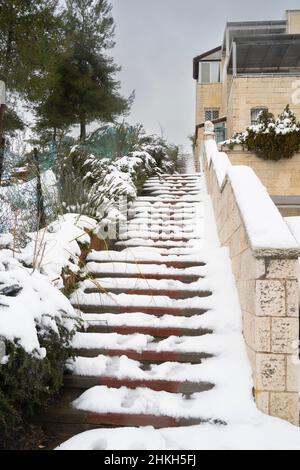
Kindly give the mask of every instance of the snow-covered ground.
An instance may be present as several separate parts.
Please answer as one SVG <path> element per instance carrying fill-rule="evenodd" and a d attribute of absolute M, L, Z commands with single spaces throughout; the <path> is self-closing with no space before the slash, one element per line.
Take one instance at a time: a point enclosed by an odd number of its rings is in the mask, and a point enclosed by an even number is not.
<path fill-rule="evenodd" d="M 300 450 L 300 430 L 280 420 L 263 415 L 257 414 L 256 418 L 248 422 L 242 419 L 238 422 L 234 422 L 227 426 L 219 426 L 206 424 L 195 426 L 173 429 L 166 429 L 156 430 L 150 427 L 140 428 L 126 428 L 93 430 L 74 437 L 60 446 L 58 450 L 146 450 Z"/>
<path fill-rule="evenodd" d="M 188 243 L 188 255 L 196 260 L 203 259 L 208 263 L 204 268 L 187 268 L 188 273 L 199 271 L 206 276 L 205 287 L 212 290 L 212 297 L 181 300 L 172 300 L 159 296 L 159 306 L 180 304 L 187 308 L 210 308 L 207 313 L 190 318 L 184 321 L 179 317 L 172 321 L 183 327 L 212 328 L 213 334 L 190 339 L 171 337 L 154 345 L 151 336 L 139 335 L 108 335 L 78 334 L 74 343 L 79 347 L 107 347 L 128 348 L 138 350 L 199 351 L 211 353 L 215 356 L 197 365 L 182 364 L 174 371 L 171 364 L 152 366 L 149 371 L 142 371 L 138 362 L 123 358 L 109 358 L 102 356 L 95 358 L 77 358 L 73 366 L 73 372 L 82 375 L 107 374 L 108 370 L 116 377 L 147 378 L 164 378 L 169 377 L 206 380 L 216 385 L 211 391 L 193 394 L 192 400 L 184 400 L 181 395 L 164 392 L 155 392 L 148 389 L 111 389 L 101 386 L 92 388 L 83 393 L 72 405 L 78 409 L 93 412 L 108 412 L 149 413 L 158 415 L 200 417 L 209 420 L 224 420 L 228 425 L 206 424 L 196 426 L 155 430 L 151 427 L 142 428 L 104 429 L 89 431 L 74 437 L 60 446 L 58 450 L 109 450 L 122 449 L 131 450 L 144 449 L 148 450 L 253 449 L 300 449 L 300 429 L 284 421 L 264 415 L 257 409 L 252 396 L 252 376 L 243 338 L 241 313 L 228 250 L 219 246 L 212 207 L 209 197 L 203 193 L 204 217 L 203 240 Z M 136 325 L 137 315 L 141 325 L 149 325 L 150 316 L 137 313 L 126 317 Z M 129 296 L 124 294 L 113 299 L 105 298 L 105 302 L 121 302 L 128 305 Z M 155 257 L 155 241 L 153 250 L 145 248 L 144 259 Z M 81 302 L 85 303 L 84 284 L 78 292 Z M 179 246 L 172 255 L 186 253 L 186 248 Z M 142 249 L 130 248 L 132 254 L 138 258 Z M 167 324 L 171 319 L 167 316 L 154 320 Z M 145 296 L 142 300 L 145 305 L 149 305 L 150 300 Z M 132 296 L 131 303 L 136 306 L 137 299 Z M 293 245 L 293 236 L 286 241 Z M 91 266 L 101 270 L 101 264 Z M 99 258 L 110 255 L 98 254 Z M 142 269 L 153 269 L 148 265 Z M 113 256 L 124 256 L 119 253 Z M 121 268 L 116 261 L 117 269 Z M 191 325 L 194 320 L 197 325 Z"/>

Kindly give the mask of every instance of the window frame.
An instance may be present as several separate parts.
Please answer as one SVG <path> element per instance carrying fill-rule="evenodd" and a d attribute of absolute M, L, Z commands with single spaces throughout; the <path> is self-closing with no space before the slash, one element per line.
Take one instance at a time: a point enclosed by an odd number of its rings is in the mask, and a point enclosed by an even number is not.
<path fill-rule="evenodd" d="M 199 79 L 198 83 L 203 84 L 214 84 L 221 83 L 221 61 L 217 60 L 212 60 L 210 61 L 200 61 L 199 64 L 199 72 L 198 77 L 199 75 Z M 209 66 L 209 80 L 207 83 L 206 81 L 202 81 L 202 68 L 203 64 L 208 64 Z M 217 63 L 219 67 L 218 80 L 219 81 L 212 81 L 212 64 L 214 64 Z"/>
<path fill-rule="evenodd" d="M 213 121 L 220 118 L 220 108 L 205 108 L 204 111 L 204 119 L 205 123 L 207 121 Z M 210 112 L 212 113 L 211 119 L 206 119 L 206 113 L 207 113 Z M 218 114 L 218 117 L 215 117 L 214 119 L 213 114 L 215 112 L 219 113 Z"/>
<path fill-rule="evenodd" d="M 253 113 L 256 112 L 257 112 L 256 118 L 258 118 L 259 113 L 263 111 L 269 111 L 269 108 L 266 106 L 257 106 L 250 109 L 250 119 L 251 125 L 258 125 L 258 120 L 256 119 L 255 121 L 253 118 Z"/>

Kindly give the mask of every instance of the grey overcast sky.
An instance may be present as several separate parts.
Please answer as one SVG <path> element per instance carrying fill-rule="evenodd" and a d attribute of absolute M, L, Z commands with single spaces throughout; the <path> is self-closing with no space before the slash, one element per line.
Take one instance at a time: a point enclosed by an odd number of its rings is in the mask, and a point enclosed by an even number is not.
<path fill-rule="evenodd" d="M 192 78 L 192 58 L 197 55 L 221 44 L 226 21 L 255 20 L 275 20 L 285 18 L 285 9 L 300 9 L 300 0 L 253 0 L 249 1 L 229 0 L 112 0 L 114 17 L 116 22 L 116 45 L 113 54 L 118 64 L 123 68 L 119 75 L 122 85 L 122 92 L 128 95 L 132 90 L 136 90 L 136 97 L 129 120 L 131 122 L 142 122 L 148 132 L 160 133 L 162 128 L 166 137 L 173 142 L 189 149 L 188 135 L 194 132 L 195 84 Z"/>

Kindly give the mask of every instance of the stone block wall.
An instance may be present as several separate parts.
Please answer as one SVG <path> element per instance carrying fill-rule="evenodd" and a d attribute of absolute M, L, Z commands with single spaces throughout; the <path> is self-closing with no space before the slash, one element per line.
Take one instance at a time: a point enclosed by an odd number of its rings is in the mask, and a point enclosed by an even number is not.
<path fill-rule="evenodd" d="M 221 245 L 229 247 L 233 272 L 238 290 L 243 318 L 243 332 L 253 373 L 254 387 L 253 393 L 258 407 L 263 412 L 286 420 L 299 426 L 298 367 L 297 359 L 299 330 L 298 297 L 298 263 L 296 255 L 284 250 L 254 250 L 251 246 L 243 220 L 228 177 L 220 189 L 212 163 L 208 166 L 206 161 L 205 171 L 208 189 L 212 199 Z"/>
<path fill-rule="evenodd" d="M 246 165 L 252 168 L 266 188 L 271 196 L 296 196 L 300 195 L 300 154 L 296 154 L 290 159 L 286 159 L 278 161 L 264 160 L 259 158 L 252 152 L 244 151 L 240 146 L 236 146 L 232 151 L 225 147 L 224 145 L 221 150 L 226 152 L 230 160 L 233 165 Z"/>
<path fill-rule="evenodd" d="M 205 84 L 197 83 L 196 87 L 196 124 L 202 124 L 205 120 L 205 110 L 213 108 L 219 109 L 220 117 L 223 116 L 224 111 L 222 107 L 222 83 L 213 83 Z"/>
<path fill-rule="evenodd" d="M 300 115 L 300 103 L 294 103 L 293 96 L 295 92 L 295 88 L 293 88 L 295 81 L 299 80 L 299 72 L 298 75 L 259 75 L 255 76 L 239 75 L 233 78 L 232 85 L 228 91 L 228 95 L 227 108 L 225 112 L 227 116 L 228 134 L 228 138 L 231 138 L 234 132 L 243 132 L 251 123 L 251 109 L 257 107 L 266 107 L 276 116 L 281 113 L 287 104 L 290 104 L 292 109 L 296 114 L 299 119 Z"/>
<path fill-rule="evenodd" d="M 287 20 L 287 33 L 290 34 L 299 34 L 300 32 L 300 10 L 289 10 L 286 12 Z"/>

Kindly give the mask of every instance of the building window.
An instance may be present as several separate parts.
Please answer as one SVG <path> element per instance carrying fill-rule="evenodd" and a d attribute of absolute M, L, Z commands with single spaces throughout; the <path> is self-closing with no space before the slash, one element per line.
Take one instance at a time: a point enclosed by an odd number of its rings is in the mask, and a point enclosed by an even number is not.
<path fill-rule="evenodd" d="M 206 109 L 205 112 L 205 121 L 211 121 L 215 120 L 219 118 L 219 109 Z"/>
<path fill-rule="evenodd" d="M 220 83 L 220 63 L 219 61 L 216 61 L 212 62 L 200 62 L 199 65 L 199 82 L 202 83 Z"/>
<path fill-rule="evenodd" d="M 259 114 L 263 111 L 268 111 L 268 108 L 264 107 L 259 107 L 251 109 L 251 125 L 256 125 L 258 124 L 258 120 Z"/>

